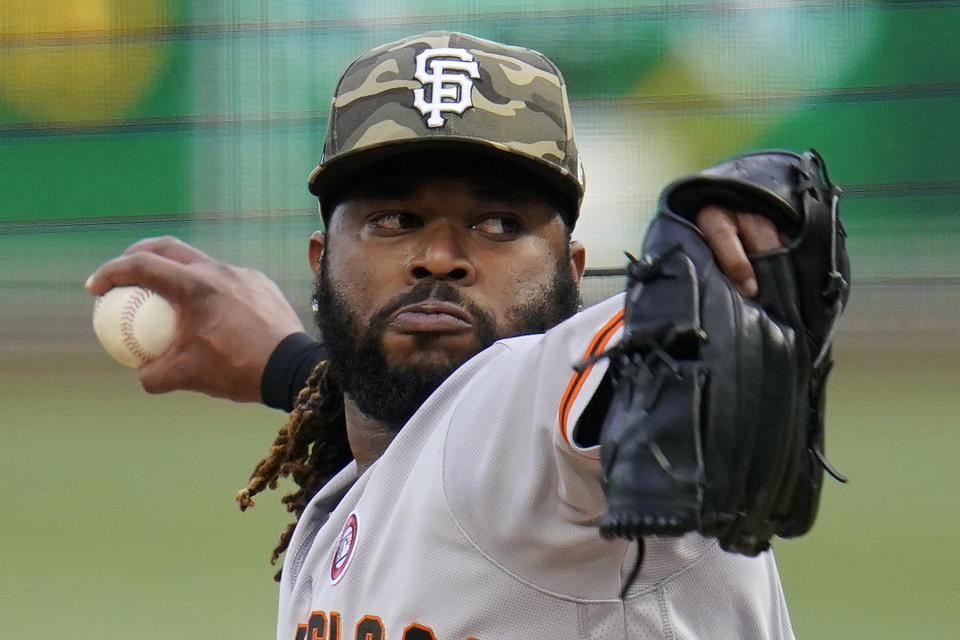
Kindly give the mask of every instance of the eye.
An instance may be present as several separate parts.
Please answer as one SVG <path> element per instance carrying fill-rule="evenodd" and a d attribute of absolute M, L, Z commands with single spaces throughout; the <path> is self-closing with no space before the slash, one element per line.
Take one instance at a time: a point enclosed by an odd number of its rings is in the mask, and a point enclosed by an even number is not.
<path fill-rule="evenodd" d="M 379 231 L 394 232 L 398 232 L 423 226 L 422 220 L 417 216 L 409 213 L 401 212 L 384 212 L 373 216 L 368 221 L 368 225 Z"/>
<path fill-rule="evenodd" d="M 522 228 L 521 222 L 513 216 L 497 214 L 488 216 L 473 225 L 473 228 L 486 234 L 493 236 L 513 236 L 520 232 Z"/>

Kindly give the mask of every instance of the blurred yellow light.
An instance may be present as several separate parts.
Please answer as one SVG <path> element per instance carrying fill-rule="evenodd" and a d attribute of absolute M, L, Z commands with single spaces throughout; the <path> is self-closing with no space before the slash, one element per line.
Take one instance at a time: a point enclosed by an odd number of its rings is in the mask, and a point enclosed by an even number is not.
<path fill-rule="evenodd" d="M 0 6 L 0 98 L 21 112 L 28 121 L 72 122 L 107 120 L 125 116 L 151 85 L 168 54 L 169 43 L 155 37 L 171 24 L 172 12 L 169 1 L 158 0 L 5 0 Z"/>

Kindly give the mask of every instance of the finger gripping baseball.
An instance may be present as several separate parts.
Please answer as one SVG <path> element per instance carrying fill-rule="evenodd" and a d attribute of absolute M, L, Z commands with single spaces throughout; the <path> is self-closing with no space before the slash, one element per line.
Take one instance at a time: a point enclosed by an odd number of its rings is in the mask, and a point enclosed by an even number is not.
<path fill-rule="evenodd" d="M 685 199 L 699 202 L 696 185 L 706 185 L 711 196 L 720 188 L 738 190 L 733 174 L 751 182 L 743 189 L 744 199 L 768 183 L 776 188 L 764 198 L 765 206 L 785 206 L 775 219 L 798 222 L 795 241 L 787 248 L 752 259 L 761 292 L 755 300 L 744 299 L 718 268 L 706 243 L 687 217 L 671 210 L 666 196 L 645 240 L 643 257 L 629 264 L 623 339 L 607 352 L 614 391 L 600 434 L 602 473 L 609 511 L 599 524 L 602 536 L 636 538 L 646 535 L 679 535 L 693 530 L 717 538 L 724 549 L 752 556 L 766 549 L 773 535 L 794 536 L 809 531 L 816 513 L 823 473 L 824 393 L 833 328 L 846 300 L 849 270 L 833 194 L 819 155 L 795 156 L 776 152 L 769 167 L 755 154 L 735 170 L 719 170 L 725 182 L 719 187 L 714 175 L 691 177 L 690 184 L 674 183 L 668 190 L 688 191 Z M 763 167 L 760 180 L 745 176 L 743 167 Z"/>

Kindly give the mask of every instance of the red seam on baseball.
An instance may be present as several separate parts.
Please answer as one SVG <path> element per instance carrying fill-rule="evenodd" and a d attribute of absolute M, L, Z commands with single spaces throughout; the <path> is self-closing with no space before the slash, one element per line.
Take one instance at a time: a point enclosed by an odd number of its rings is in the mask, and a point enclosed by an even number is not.
<path fill-rule="evenodd" d="M 133 324 L 136 313 L 142 306 L 146 299 L 155 293 L 150 290 L 141 289 L 134 292 L 121 311 L 121 320 L 120 329 L 124 344 L 130 352 L 144 363 L 149 362 L 153 356 L 143 349 L 142 345 L 137 341 L 133 333 Z"/>

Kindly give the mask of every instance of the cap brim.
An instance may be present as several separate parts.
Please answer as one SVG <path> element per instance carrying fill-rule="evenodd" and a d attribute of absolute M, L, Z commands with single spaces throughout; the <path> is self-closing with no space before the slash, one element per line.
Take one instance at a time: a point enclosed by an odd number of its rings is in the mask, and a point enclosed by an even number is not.
<path fill-rule="evenodd" d="M 498 144 L 473 138 L 445 136 L 429 138 L 415 138 L 392 141 L 342 154 L 314 168 L 308 179 L 308 188 L 311 193 L 321 199 L 335 191 L 353 176 L 373 163 L 410 153 L 434 150 L 438 152 L 470 152 L 501 160 L 505 163 L 524 168 L 560 190 L 563 199 L 572 203 L 571 212 L 574 218 L 568 222 L 575 222 L 583 194 L 575 177 L 555 165 Z"/>

